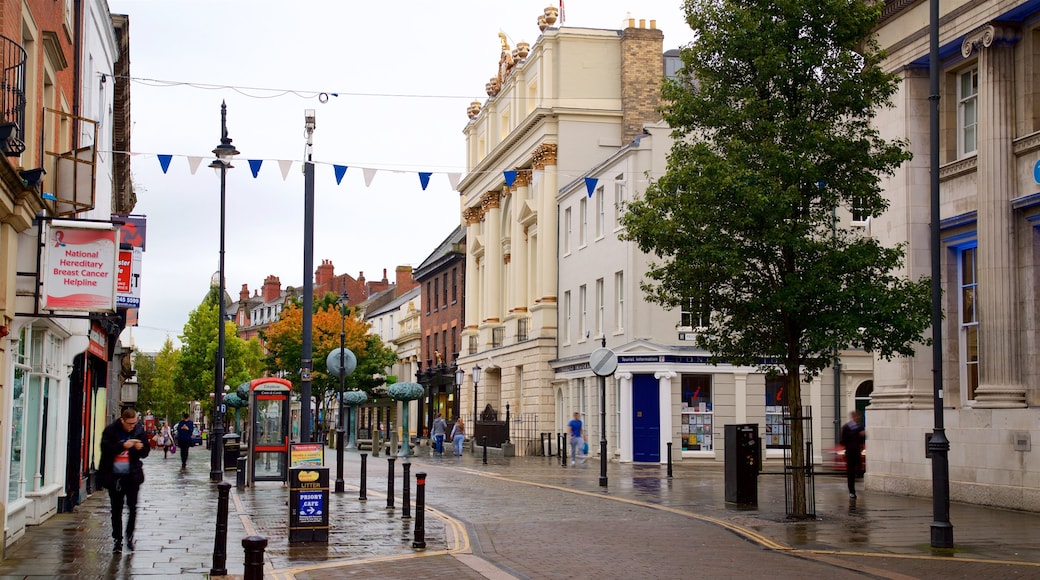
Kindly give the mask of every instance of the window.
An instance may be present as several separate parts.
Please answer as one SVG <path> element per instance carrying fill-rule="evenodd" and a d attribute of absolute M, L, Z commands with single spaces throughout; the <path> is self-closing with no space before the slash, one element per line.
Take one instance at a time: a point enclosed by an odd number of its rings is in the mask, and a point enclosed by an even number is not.
<path fill-rule="evenodd" d="M 587 216 L 588 210 L 587 205 L 587 197 L 582 197 L 579 204 L 579 238 L 578 242 L 580 247 L 587 243 L 587 229 L 588 221 Z"/>
<path fill-rule="evenodd" d="M 680 326 L 691 329 L 706 328 L 710 321 L 710 308 L 708 308 L 702 303 L 693 298 L 689 298 L 684 303 L 681 312 L 681 319 Z"/>
<path fill-rule="evenodd" d="M 429 315 L 431 311 L 431 304 L 433 300 L 432 286 L 432 282 L 427 282 L 426 287 L 426 301 L 425 299 L 426 307 L 426 314 Z"/>
<path fill-rule="evenodd" d="M 563 344 L 569 344 L 570 340 L 571 318 L 572 311 L 571 298 L 571 293 L 569 290 L 564 292 L 563 317 Z"/>
<path fill-rule="evenodd" d="M 978 68 L 974 68 L 958 75 L 958 158 L 977 152 L 978 96 Z"/>
<path fill-rule="evenodd" d="M 621 219 L 624 213 L 625 207 L 625 189 L 624 174 L 620 174 L 615 177 L 614 186 L 614 195 L 615 219 L 614 228 L 621 228 Z"/>
<path fill-rule="evenodd" d="M 682 391 L 681 412 L 681 423 L 682 451 L 713 451 L 713 411 L 711 374 L 683 374 L 681 384 Z"/>
<path fill-rule="evenodd" d="M 868 213 L 865 207 L 864 198 L 858 196 L 853 198 L 851 207 L 852 221 L 854 224 L 859 223 L 865 223 L 868 217 Z"/>
<path fill-rule="evenodd" d="M 615 273 L 614 293 L 615 295 L 615 331 L 623 331 L 625 322 L 624 298 L 625 294 L 624 281 L 624 275 L 623 270 Z"/>
<path fill-rule="evenodd" d="M 393 314 L 389 314 L 389 324 L 387 340 L 392 340 L 394 337 L 394 331 L 395 327 Z"/>
<path fill-rule="evenodd" d="M 579 302 L 578 306 L 579 312 L 579 336 L 578 341 L 580 342 L 587 338 L 588 338 L 587 315 L 587 289 L 585 285 L 581 285 L 579 289 Z"/>
<path fill-rule="evenodd" d="M 601 186 L 595 190 L 596 208 L 596 214 L 595 233 L 597 238 L 604 236 L 605 220 L 605 207 L 604 188 Z"/>
<path fill-rule="evenodd" d="M 457 272 L 457 268 L 452 268 L 451 276 L 452 284 L 452 288 L 451 293 L 452 304 L 457 303 L 457 291 L 458 285 Z"/>
<path fill-rule="evenodd" d="M 602 278 L 596 280 L 595 290 L 596 294 L 595 298 L 596 302 L 595 324 L 596 336 L 601 336 L 605 333 L 603 332 L 604 324 L 604 312 L 605 308 L 604 301 L 604 280 Z"/>
<path fill-rule="evenodd" d="M 959 313 L 959 344 L 961 367 L 961 384 L 965 385 L 964 398 L 968 401 L 973 401 L 978 384 L 979 346 L 978 319 L 976 307 L 977 303 L 977 291 L 976 262 L 977 246 L 960 247 L 958 259 Z"/>
<path fill-rule="evenodd" d="M 448 298 L 448 287 L 449 289 L 448 280 L 448 274 L 446 271 L 443 275 L 443 287 L 442 285 L 443 293 L 443 299 L 442 303 L 444 307 L 447 307 L 449 303 Z"/>
<path fill-rule="evenodd" d="M 564 214 L 564 232 L 563 241 L 564 245 L 562 253 L 567 254 L 571 252 L 572 224 L 572 212 L 571 208 L 566 208 Z"/>
<path fill-rule="evenodd" d="M 432 309 L 435 311 L 439 309 L 440 287 L 440 281 L 438 278 L 434 278 L 433 283 L 433 289 L 432 298 L 433 302 Z"/>
<path fill-rule="evenodd" d="M 788 399 L 786 392 L 786 375 L 776 377 L 767 377 L 765 393 L 765 417 L 766 427 L 765 436 L 767 449 L 771 448 L 780 449 L 790 447 L 790 435 L 788 427 L 784 423 L 784 416 L 787 409 Z"/>

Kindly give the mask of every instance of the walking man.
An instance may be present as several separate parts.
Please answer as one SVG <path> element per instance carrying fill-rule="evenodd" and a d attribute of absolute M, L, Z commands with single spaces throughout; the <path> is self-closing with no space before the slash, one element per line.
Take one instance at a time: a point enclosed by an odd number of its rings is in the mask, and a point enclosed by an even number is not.
<path fill-rule="evenodd" d="M 438 455 L 443 455 L 443 445 L 447 428 L 445 420 L 442 417 L 441 413 L 437 413 L 431 427 L 430 432 L 434 439 L 435 443 L 435 450 Z"/>
<path fill-rule="evenodd" d="M 125 409 L 120 417 L 102 431 L 100 464 L 98 470 L 99 485 L 108 489 L 111 503 L 111 520 L 113 544 L 113 552 L 121 552 L 124 538 L 122 520 L 124 500 L 128 510 L 128 517 L 125 530 L 126 545 L 130 550 L 134 550 L 134 536 L 139 490 L 145 479 L 141 459 L 149 455 L 150 447 L 146 442 L 144 427 L 139 424 L 137 412 L 133 409 Z"/>
<path fill-rule="evenodd" d="M 192 445 L 192 436 L 195 427 L 193 421 L 189 420 L 189 413 L 184 413 L 181 421 L 179 421 L 175 428 L 177 435 L 177 445 L 180 451 L 180 455 L 182 464 L 182 469 L 185 469 L 188 458 L 189 447 Z"/>
<path fill-rule="evenodd" d="M 575 461 L 580 458 L 581 463 L 585 463 L 586 459 L 584 452 L 583 425 L 578 412 L 574 412 L 572 420 L 568 423 L 569 439 L 572 460 L 570 465 L 575 465 Z"/>
<path fill-rule="evenodd" d="M 849 420 L 841 429 L 841 444 L 844 445 L 847 482 L 850 498 L 854 499 L 857 497 L 855 489 L 855 481 L 861 470 L 862 462 L 862 453 L 865 437 L 865 431 L 860 419 L 860 415 L 856 410 L 849 413 Z"/>

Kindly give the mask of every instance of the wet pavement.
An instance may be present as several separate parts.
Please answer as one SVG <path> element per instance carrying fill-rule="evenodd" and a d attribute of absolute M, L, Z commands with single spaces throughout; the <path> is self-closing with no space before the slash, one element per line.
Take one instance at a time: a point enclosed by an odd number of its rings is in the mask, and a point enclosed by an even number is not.
<path fill-rule="evenodd" d="M 943 554 L 930 550 L 931 500 L 865 492 L 850 501 L 842 476 L 816 477 L 816 520 L 790 522 L 785 515 L 783 476 L 764 474 L 759 479 L 759 506 L 750 508 L 725 504 L 722 465 L 676 462 L 670 479 L 665 466 L 607 465 L 607 487 L 599 486 L 600 467 L 595 458 L 585 465 L 561 467 L 557 458 L 490 458 L 485 466 L 478 455 L 410 458 L 411 518 L 403 519 L 401 458 L 395 461 L 395 508 L 387 508 L 387 459 L 368 457 L 368 501 L 359 501 L 359 454 L 348 451 L 344 464 L 347 493 L 330 495 L 331 530 L 329 544 L 288 544 L 288 488 L 274 482 L 230 492 L 226 569 L 234 576 L 243 574 L 242 539 L 252 534 L 266 536 L 265 573 L 274 578 L 410 577 L 503 578 L 680 576 L 741 577 L 754 570 L 779 578 L 800 576 L 901 578 L 962 577 L 1040 578 L 1040 515 L 958 504 L 950 505 L 956 548 Z M 209 452 L 196 446 L 184 471 L 176 458 L 154 454 L 145 461 L 147 479 L 140 499 L 136 550 L 112 554 L 107 493 L 96 493 L 77 509 L 29 529 L 0 562 L 0 578 L 80 578 L 207 577 L 213 564 L 217 488 L 209 482 Z M 415 550 L 415 475 L 426 471 L 425 550 Z M 331 480 L 335 480 L 335 451 L 325 450 Z M 234 472 L 225 475 L 234 484 Z"/>

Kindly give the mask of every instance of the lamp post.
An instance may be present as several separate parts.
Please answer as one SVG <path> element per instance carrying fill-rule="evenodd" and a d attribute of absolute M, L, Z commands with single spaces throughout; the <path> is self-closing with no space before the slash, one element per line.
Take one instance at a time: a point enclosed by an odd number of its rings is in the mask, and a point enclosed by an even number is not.
<path fill-rule="evenodd" d="M 221 135 L 220 144 L 212 151 L 217 158 L 208 166 L 217 170 L 220 176 L 220 204 L 218 297 L 218 342 L 215 360 L 214 385 L 214 418 L 211 436 L 211 464 L 210 481 L 219 482 L 223 480 L 222 455 L 223 422 L 220 411 L 224 384 L 225 327 L 226 307 L 224 300 L 225 275 L 225 222 L 226 178 L 227 170 L 233 167 L 231 163 L 232 158 L 239 153 L 228 136 L 226 121 L 226 101 L 221 103 Z"/>
<path fill-rule="evenodd" d="M 338 400 L 338 420 L 336 440 L 337 452 L 337 478 L 335 484 L 335 493 L 343 493 L 344 489 L 343 471 L 344 437 L 345 432 L 344 419 L 344 390 L 346 373 L 344 372 L 345 366 L 345 321 L 347 313 L 349 296 L 344 288 L 339 300 L 341 319 L 340 348 L 339 356 L 340 366 Z"/>
<path fill-rule="evenodd" d="M 472 373 L 474 385 L 473 420 L 473 424 L 474 432 L 476 429 L 476 425 L 478 409 L 477 400 L 477 392 L 478 386 L 481 376 L 481 372 L 482 370 L 479 364 L 475 364 L 472 370 Z"/>
<path fill-rule="evenodd" d="M 463 369 L 459 367 L 456 360 L 455 382 L 454 389 L 452 411 L 452 418 L 455 419 L 459 416 L 459 400 L 461 388 L 464 381 L 465 373 Z"/>
<path fill-rule="evenodd" d="M 304 235 L 303 258 L 304 280 L 302 318 L 301 372 L 301 416 L 300 441 L 306 443 L 311 441 L 311 396 L 313 360 L 313 339 L 312 334 L 314 270 L 313 266 L 314 208 L 314 164 L 312 160 L 313 133 L 316 127 L 314 109 L 305 109 L 305 126 L 306 142 L 304 172 Z"/>

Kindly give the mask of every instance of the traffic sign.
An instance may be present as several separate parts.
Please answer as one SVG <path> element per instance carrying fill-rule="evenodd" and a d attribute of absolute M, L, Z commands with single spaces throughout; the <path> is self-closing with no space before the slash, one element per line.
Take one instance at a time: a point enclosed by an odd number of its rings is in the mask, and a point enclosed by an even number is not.
<path fill-rule="evenodd" d="M 345 369 L 345 373 L 341 368 L 341 360 L 340 355 L 341 349 L 337 348 L 329 353 L 326 359 L 327 368 L 330 374 L 338 377 L 341 374 L 348 376 L 354 372 L 357 366 L 357 360 L 355 354 L 349 349 L 343 349 L 342 365 Z"/>
<path fill-rule="evenodd" d="M 606 348 L 601 348 L 594 351 L 590 356 L 589 362 L 591 370 L 598 376 L 604 377 L 612 375 L 616 370 L 618 365 L 618 359 L 616 353 L 610 349 Z"/>

